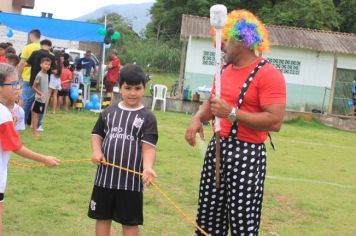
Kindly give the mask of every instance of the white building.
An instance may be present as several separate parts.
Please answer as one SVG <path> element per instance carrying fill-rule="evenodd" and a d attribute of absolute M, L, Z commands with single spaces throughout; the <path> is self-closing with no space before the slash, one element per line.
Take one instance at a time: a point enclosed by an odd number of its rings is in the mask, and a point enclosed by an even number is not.
<path fill-rule="evenodd" d="M 281 26 L 267 26 L 270 36 L 271 45 L 270 51 L 262 56 L 268 59 L 283 72 L 287 85 L 287 109 L 298 111 L 309 111 L 316 109 L 342 114 L 348 113 L 349 109 L 347 105 L 347 101 L 351 96 L 351 85 L 354 78 L 356 78 L 356 34 L 350 34 Z M 209 18 L 186 15 L 183 14 L 181 30 L 181 40 L 183 45 L 180 78 L 184 78 L 184 87 L 188 86 L 194 91 L 201 86 L 211 87 L 215 68 L 215 51 L 211 37 Z"/>

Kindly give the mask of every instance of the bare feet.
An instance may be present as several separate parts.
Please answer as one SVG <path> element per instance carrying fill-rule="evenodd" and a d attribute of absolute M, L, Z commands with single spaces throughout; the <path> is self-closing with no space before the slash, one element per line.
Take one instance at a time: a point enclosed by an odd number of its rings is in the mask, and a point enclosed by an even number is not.
<path fill-rule="evenodd" d="M 37 137 L 41 137 L 41 136 L 40 132 L 36 131 L 34 132 L 32 132 L 32 136 Z"/>

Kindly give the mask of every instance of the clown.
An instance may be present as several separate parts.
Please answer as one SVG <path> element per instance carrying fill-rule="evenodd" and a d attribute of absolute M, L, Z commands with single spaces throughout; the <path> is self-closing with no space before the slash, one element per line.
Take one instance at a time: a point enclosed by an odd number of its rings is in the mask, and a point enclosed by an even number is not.
<path fill-rule="evenodd" d="M 215 185 L 215 137 L 212 138 L 207 149 L 200 181 L 199 204 L 197 218 L 197 224 L 211 235 L 228 235 L 229 229 L 232 235 L 247 235 L 251 236 L 258 235 L 259 230 L 263 196 L 264 183 L 266 171 L 266 149 L 264 143 L 268 136 L 268 132 L 280 130 L 284 115 L 286 100 L 286 87 L 284 78 L 280 71 L 256 54 L 268 50 L 269 46 L 268 33 L 265 27 L 251 12 L 244 10 L 235 10 L 228 14 L 227 22 L 222 31 L 224 58 L 226 64 L 221 73 L 221 98 L 215 97 L 215 88 L 213 84 L 212 95 L 203 104 L 188 126 L 185 137 L 188 143 L 193 146 L 197 143 L 195 139 L 197 132 L 204 139 L 202 123 L 219 117 L 221 121 L 220 141 L 221 145 L 220 188 Z M 202 235 L 197 230 L 195 235 Z"/>

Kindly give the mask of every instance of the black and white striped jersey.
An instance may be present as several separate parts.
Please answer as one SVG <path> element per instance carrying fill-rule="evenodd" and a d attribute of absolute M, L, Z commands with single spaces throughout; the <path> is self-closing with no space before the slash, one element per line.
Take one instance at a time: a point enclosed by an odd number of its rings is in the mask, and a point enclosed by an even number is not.
<path fill-rule="evenodd" d="M 125 107 L 121 103 L 114 104 L 105 109 L 100 115 L 92 131 L 92 135 L 98 135 L 103 139 L 102 144 L 102 148 L 106 161 L 138 172 L 143 172 L 142 147 L 142 142 L 155 146 L 158 140 L 157 122 L 155 116 L 148 110 L 142 106 L 135 109 L 130 109 Z M 109 166 L 103 165 L 98 165 L 94 185 L 105 188 L 138 191 L 143 191 L 143 185 L 141 177 L 135 174 Z"/>

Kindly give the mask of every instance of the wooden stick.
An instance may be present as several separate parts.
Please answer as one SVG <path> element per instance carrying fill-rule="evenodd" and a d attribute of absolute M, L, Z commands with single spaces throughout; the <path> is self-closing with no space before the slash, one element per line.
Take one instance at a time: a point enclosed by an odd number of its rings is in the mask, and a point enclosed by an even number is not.
<path fill-rule="evenodd" d="M 216 188 L 220 188 L 220 173 L 221 153 L 220 136 L 220 131 L 219 131 L 215 133 L 216 143 L 216 151 L 215 156 L 216 160 L 215 167 L 215 178 Z"/>

